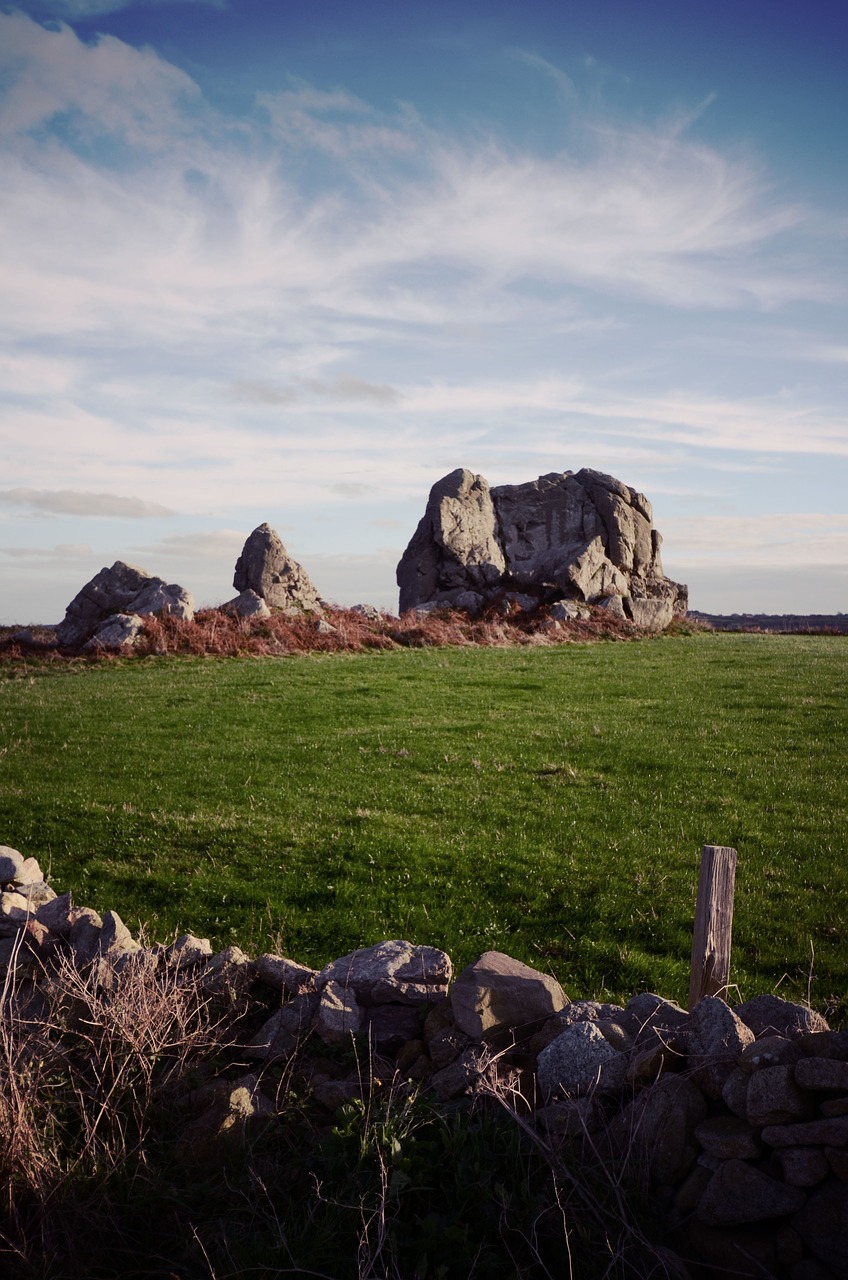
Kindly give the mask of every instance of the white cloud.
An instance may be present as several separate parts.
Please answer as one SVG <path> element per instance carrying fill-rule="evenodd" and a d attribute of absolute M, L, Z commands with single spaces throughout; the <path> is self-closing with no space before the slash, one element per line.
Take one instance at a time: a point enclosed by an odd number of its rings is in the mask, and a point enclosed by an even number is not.
<path fill-rule="evenodd" d="M 749 566 L 795 567 L 808 566 L 848 566 L 848 515 L 816 513 L 790 512 L 751 516 L 736 514 L 708 515 L 692 515 L 685 518 L 665 518 L 662 532 L 677 561 L 689 564 L 708 565 L 717 561 Z"/>
<path fill-rule="evenodd" d="M 845 347 L 794 331 L 787 358 L 767 363 L 772 330 L 762 329 L 756 378 L 745 365 L 745 345 L 766 308 L 838 297 L 841 276 L 820 216 L 780 193 L 750 154 L 693 141 L 685 110 L 651 126 L 574 111 L 569 146 L 555 153 L 516 148 L 490 135 L 434 128 L 405 106 L 383 113 L 345 90 L 303 84 L 262 96 L 255 111 L 237 119 L 214 110 L 189 75 L 156 54 L 107 37 L 87 46 L 69 29 L 47 30 L 18 13 L 0 14 L 0 164 L 0 331 L 9 351 L 0 361 L 0 405 L 6 511 L 122 516 L 182 512 L 204 522 L 240 523 L 247 503 L 261 512 L 310 509 L 349 546 L 339 514 L 355 495 L 363 523 L 394 520 L 404 503 L 414 527 L 432 481 L 462 463 L 501 483 L 581 464 L 615 470 L 647 492 L 697 491 L 705 470 L 779 469 L 783 457 L 840 463 L 848 454 L 844 399 L 824 392 L 824 380 L 845 363 Z M 237 536 L 221 531 L 162 538 L 144 551 L 180 570 L 230 554 Z M 554 80 L 566 105 L 574 86 L 534 54 L 524 64 Z M 798 361 L 820 361 L 813 388 L 798 379 Z"/>
<path fill-rule="evenodd" d="M 169 516 L 176 513 L 160 504 L 114 494 L 88 492 L 70 489 L 56 490 L 39 490 L 21 487 L 0 490 L 0 503 L 8 506 L 25 507 L 39 513 L 68 516 L 136 518 L 147 518 Z"/>
<path fill-rule="evenodd" d="M 52 547 L 0 547 L 0 553 L 18 559 L 30 559 L 52 563 L 63 560 L 89 559 L 92 554 L 92 548 L 87 544 L 57 544 Z"/>
<path fill-rule="evenodd" d="M 95 17 L 102 14 L 113 13 L 128 8 L 182 3 L 193 4 L 206 4 L 212 7 L 222 9 L 226 7 L 226 0 L 16 0 L 16 7 L 40 20 L 47 19 L 59 19 L 71 22 Z"/>
<path fill-rule="evenodd" d="M 168 536 L 154 543 L 135 547 L 134 550 L 140 554 L 158 559 L 179 559 L 185 561 L 222 561 L 229 562 L 231 558 L 238 557 L 248 533 L 230 529 L 215 530 Z"/>

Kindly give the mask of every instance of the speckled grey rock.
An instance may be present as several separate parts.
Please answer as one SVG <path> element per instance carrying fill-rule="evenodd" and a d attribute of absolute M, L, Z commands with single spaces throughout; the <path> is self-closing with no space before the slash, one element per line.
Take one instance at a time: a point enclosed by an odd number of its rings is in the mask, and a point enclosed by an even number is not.
<path fill-rule="evenodd" d="M 577 1096 L 591 1093 L 603 1096 L 619 1092 L 624 1085 L 627 1068 L 627 1058 L 611 1046 L 594 1022 L 579 1022 L 569 1027 L 541 1051 L 538 1058 L 537 1077 L 540 1090 L 546 1100 L 561 1094 Z"/>
<path fill-rule="evenodd" d="M 788 1064 L 763 1068 L 753 1073 L 748 1087 L 746 1103 L 748 1120 L 752 1125 L 761 1126 L 774 1125 L 802 1119 L 811 1115 L 815 1109 L 810 1097 L 799 1088 L 795 1081 L 795 1066 Z"/>
<path fill-rule="evenodd" d="M 639 1174 L 646 1170 L 653 1182 L 667 1186 L 677 1185 L 687 1173 L 697 1158 L 701 1149 L 694 1136 L 696 1128 L 706 1117 L 707 1104 L 700 1090 L 684 1076 L 665 1075 L 653 1086 L 644 1090 L 611 1120 L 607 1132 L 607 1140 L 616 1157 L 631 1160 L 633 1169 Z"/>
<path fill-rule="evenodd" d="M 316 987 L 321 990 L 331 981 L 352 992 L 359 1004 L 367 1006 L 388 1003 L 427 1004 L 444 998 L 452 971 L 450 958 L 444 952 L 432 947 L 414 945 L 404 940 L 391 940 L 352 952 L 326 965 L 315 978 Z"/>
<path fill-rule="evenodd" d="M 699 1221 L 712 1226 L 729 1226 L 747 1224 L 787 1216 L 798 1211 L 804 1203 L 804 1193 L 800 1188 L 787 1185 L 769 1176 L 754 1166 L 741 1160 L 732 1159 L 724 1162 L 714 1175 L 701 1198 L 697 1211 Z"/>
<path fill-rule="evenodd" d="M 175 942 L 168 947 L 165 953 L 165 961 L 168 966 L 179 969 L 187 968 L 209 960 L 213 954 L 213 950 L 208 939 L 198 937 L 190 933 L 186 933 L 177 938 Z"/>
<path fill-rule="evenodd" d="M 807 1203 L 793 1218 L 792 1225 L 797 1231 L 812 1254 L 830 1270 L 832 1275 L 839 1278 L 848 1276 L 848 1183 L 836 1182 L 828 1180 L 810 1193 Z"/>
<path fill-rule="evenodd" d="M 753 1032 L 757 1038 L 775 1034 L 791 1039 L 799 1039 L 807 1032 L 828 1031 L 828 1024 L 822 1016 L 803 1005 L 784 1000 L 771 994 L 762 994 L 734 1007 L 734 1012 Z"/>
<path fill-rule="evenodd" d="M 98 624 L 93 633 L 82 646 L 83 652 L 96 652 L 102 650 L 118 650 L 134 646 L 144 632 L 144 619 L 137 613 L 122 612 L 111 615 Z"/>
<path fill-rule="evenodd" d="M 708 996 L 702 999 L 690 1013 L 687 1028 L 689 1064 L 695 1082 L 712 1098 L 717 1099 L 721 1097 L 723 1087 L 736 1067 L 743 1049 L 754 1040 L 754 1034 L 734 1013 L 726 1003 L 717 997 Z"/>

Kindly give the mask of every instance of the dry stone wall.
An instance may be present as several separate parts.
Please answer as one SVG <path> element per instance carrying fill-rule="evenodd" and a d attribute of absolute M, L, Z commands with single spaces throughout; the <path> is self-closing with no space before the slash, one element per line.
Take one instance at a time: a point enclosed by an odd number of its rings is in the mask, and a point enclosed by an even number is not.
<path fill-rule="evenodd" d="M 263 1090 L 263 1070 L 279 1063 L 302 1073 L 316 1102 L 330 1111 L 367 1093 L 372 1083 L 321 1050 L 364 1039 L 375 1074 L 422 1087 L 436 1102 L 470 1106 L 498 1092 L 546 1142 L 583 1161 L 600 1161 L 641 1185 L 659 1210 L 667 1274 L 692 1280 L 717 1276 L 770 1277 L 774 1280 L 844 1280 L 848 1273 L 848 1032 L 833 1031 L 816 1011 L 770 994 L 731 1007 L 716 996 L 703 999 L 690 1013 L 656 994 L 638 993 L 624 1005 L 570 998 L 553 978 L 499 952 L 487 952 L 455 976 L 449 956 L 437 948 L 394 939 L 347 954 L 316 970 L 272 953 L 252 959 L 234 945 L 216 954 L 207 940 L 186 933 L 168 945 L 142 946 L 113 911 L 99 914 L 45 884 L 38 862 L 9 847 L 0 847 L 0 969 L 8 991 L 49 981 L 51 971 L 63 957 L 105 989 L 140 975 L 195 982 L 212 996 L 252 1002 L 264 1015 L 240 1051 L 256 1067 L 237 1081 L 221 1080 L 185 1124 L 184 1147 L 208 1155 L 248 1124 L 274 1120 L 274 1090 Z"/>

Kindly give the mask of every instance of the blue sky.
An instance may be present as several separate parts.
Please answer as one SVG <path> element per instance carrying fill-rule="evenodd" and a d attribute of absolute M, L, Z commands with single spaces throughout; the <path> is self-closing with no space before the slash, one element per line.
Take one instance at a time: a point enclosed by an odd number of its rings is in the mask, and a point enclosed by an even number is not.
<path fill-rule="evenodd" d="M 267 519 L 329 600 L 397 605 L 394 569 L 436 478 L 463 465 L 500 484 L 587 466 L 610 472 L 651 497 L 669 575 L 689 583 L 692 607 L 713 611 L 844 611 L 848 606 L 848 330 L 848 92 L 844 70 L 848 5 L 659 0 L 528 0 L 524 3 L 285 0 L 126 4 L 116 0 L 35 0 L 0 10 L 0 436 L 0 622 L 56 621 L 82 583 L 118 557 L 188 587 L 202 604 L 230 599 L 233 567 L 246 533 Z"/>

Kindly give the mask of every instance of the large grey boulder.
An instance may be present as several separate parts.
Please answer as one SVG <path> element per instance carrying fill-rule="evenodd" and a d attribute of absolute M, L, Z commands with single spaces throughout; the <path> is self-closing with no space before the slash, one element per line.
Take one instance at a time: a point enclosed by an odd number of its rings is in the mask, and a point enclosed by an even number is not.
<path fill-rule="evenodd" d="M 473 1039 L 480 1039 L 507 1029 L 524 1028 L 554 1015 L 569 1003 L 559 983 L 550 975 L 537 970 L 500 952 L 491 951 L 483 954 L 459 974 L 451 990 L 451 1003 L 456 1025 L 459 1030 Z"/>
<path fill-rule="evenodd" d="M 325 966 L 315 978 L 316 988 L 321 992 L 331 983 L 337 984 L 342 990 L 351 992 L 360 1005 L 369 1006 L 391 1003 L 414 1005 L 435 1003 L 444 998 L 452 972 L 451 960 L 446 953 L 434 947 L 414 945 L 404 940 L 390 940 L 349 953 Z"/>
<path fill-rule="evenodd" d="M 612 600 L 620 602 L 621 615 L 646 629 L 661 630 L 675 613 L 687 612 L 688 589 L 664 577 L 660 555 L 661 537 L 652 525 L 653 513 L 647 497 L 612 477 L 586 468 L 578 472 L 551 473 L 528 483 L 490 488 L 483 477 L 459 468 L 434 485 L 423 517 L 397 568 L 401 612 L 430 604 L 462 607 L 469 594 L 482 606 L 501 592 L 516 589 L 548 602 L 565 599 L 587 604 Z"/>
<path fill-rule="evenodd" d="M 67 607 L 64 619 L 57 628 L 56 637 L 58 645 L 77 649 L 98 632 L 99 626 L 107 619 L 114 619 L 116 615 L 137 615 L 144 616 L 168 614 L 190 620 L 194 615 L 194 601 L 190 594 L 178 584 L 169 584 L 144 570 L 117 560 L 109 569 L 105 567 L 81 589 Z"/>
<path fill-rule="evenodd" d="M 267 523 L 263 523 L 250 534 L 236 563 L 233 584 L 240 594 L 250 591 L 261 598 L 269 608 L 296 608 L 300 610 L 322 612 L 324 603 L 302 566 L 290 557 L 278 535 Z"/>
<path fill-rule="evenodd" d="M 497 519 L 489 486 L 483 477 L 460 468 L 438 481 L 431 490 L 425 513 L 398 567 L 397 576 L 400 589 L 400 613 L 436 599 L 452 604 L 462 592 L 483 592 L 498 585 L 506 570 L 506 559 L 498 540 Z"/>

